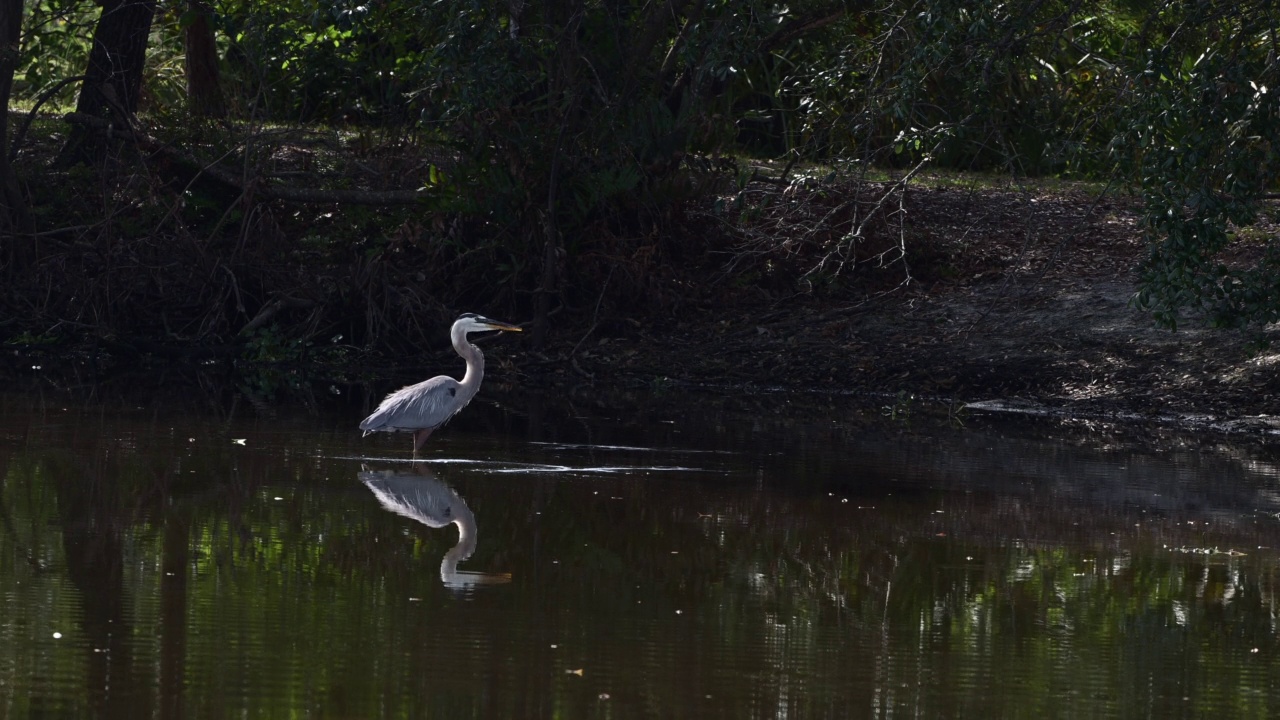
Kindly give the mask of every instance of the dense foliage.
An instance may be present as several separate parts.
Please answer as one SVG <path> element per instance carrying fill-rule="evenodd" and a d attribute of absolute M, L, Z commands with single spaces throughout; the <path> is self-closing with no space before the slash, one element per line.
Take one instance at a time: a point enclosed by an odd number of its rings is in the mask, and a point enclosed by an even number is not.
<path fill-rule="evenodd" d="M 1135 0 L 889 3 L 672 0 L 664 3 L 413 1 L 114 2 L 153 15 L 138 120 L 115 116 L 110 96 L 72 120 L 72 130 L 116 143 L 104 154 L 61 155 L 97 169 L 69 176 L 84 185 L 67 198 L 22 125 L 11 122 L 8 179 L 20 179 L 36 221 L 17 224 L 22 208 L 9 201 L 3 259 L 27 299 L 82 264 L 84 247 L 111 260 L 100 267 L 123 276 L 80 290 L 80 310 L 52 301 L 29 309 L 28 335 L 73 320 L 105 336 L 168 334 L 201 344 L 245 337 L 284 317 L 269 304 L 286 295 L 294 308 L 321 307 L 286 333 L 308 339 L 338 332 L 369 346 L 395 336 L 417 341 L 415 315 L 461 305 L 536 316 L 539 331 L 557 307 L 606 315 L 622 307 L 670 308 L 682 294 L 683 273 L 713 269 L 740 233 L 802 182 L 860 179 L 887 169 L 898 184 L 863 208 L 852 199 L 829 214 L 840 221 L 781 284 L 834 292 L 874 245 L 866 218 L 925 167 L 1095 179 L 1142 192 L 1152 248 L 1140 300 L 1170 325 L 1189 307 L 1224 325 L 1271 320 L 1280 313 L 1271 237 L 1257 223 L 1274 173 L 1276 11 L 1263 2 L 1167 4 Z M 98 9 L 68 0 L 28 2 L 14 70 L 13 99 L 39 112 L 69 109 L 89 55 Z M 140 266 L 200 267 L 191 277 L 143 282 L 118 251 L 122 241 L 152 253 L 184 251 Z M 118 305 L 163 286 L 197 295 L 175 333 L 173 312 Z M 216 49 L 209 77 L 193 70 L 201 37 Z M 320 283 L 299 281 L 298 263 L 323 266 Z M 747 192 L 762 181 L 778 193 Z M 131 124 L 139 135 L 110 129 Z"/>
<path fill-rule="evenodd" d="M 1228 325 L 1280 319 L 1280 257 L 1265 221 L 1263 202 L 1276 181 L 1280 124 L 1280 108 L 1274 91 L 1280 78 L 1276 62 L 1276 29 L 1280 13 L 1265 3 L 1254 7 L 1224 3 L 1196 3 L 1157 18 L 1164 40 L 1149 51 L 1145 68 L 1133 81 L 1134 114 L 1125 137 L 1135 146 L 1152 251 L 1140 300 L 1168 324 L 1175 325 L 1181 308 L 1204 310 L 1211 322 Z"/>

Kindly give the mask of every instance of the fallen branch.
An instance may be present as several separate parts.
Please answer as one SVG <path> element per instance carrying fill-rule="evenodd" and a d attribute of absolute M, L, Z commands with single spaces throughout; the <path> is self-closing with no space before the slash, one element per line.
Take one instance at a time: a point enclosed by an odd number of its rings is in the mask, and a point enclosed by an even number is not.
<path fill-rule="evenodd" d="M 316 303 L 310 300 L 287 297 L 278 297 L 263 307 L 253 319 L 242 328 L 239 334 L 243 336 L 250 333 L 269 322 L 276 314 L 287 308 L 293 308 L 302 309 L 314 307 Z"/>
<path fill-rule="evenodd" d="M 428 196 L 426 189 L 380 191 L 376 190 L 302 188 L 271 184 L 260 177 L 247 179 L 216 164 L 203 164 L 160 140 L 135 129 L 120 127 L 103 118 L 73 112 L 64 116 L 64 121 L 84 125 L 110 135 L 127 137 L 143 150 L 154 155 L 161 156 L 187 169 L 197 177 L 206 175 L 221 184 L 242 192 L 251 185 L 255 197 L 270 200 L 316 204 L 371 205 L 377 206 L 413 204 Z"/>

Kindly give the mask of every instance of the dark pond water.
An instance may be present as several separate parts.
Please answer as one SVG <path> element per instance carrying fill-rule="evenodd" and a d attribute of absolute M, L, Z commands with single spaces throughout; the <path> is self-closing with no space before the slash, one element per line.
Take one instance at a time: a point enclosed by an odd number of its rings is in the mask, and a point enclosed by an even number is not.
<path fill-rule="evenodd" d="M 48 385 L 0 396 L 0 717 L 681 718 L 924 718 L 1275 717 L 1280 714 L 1280 463 L 1267 445 L 1125 440 L 1090 428 L 1000 427 L 969 417 L 964 428 L 861 414 L 836 399 L 801 406 L 774 395 L 726 400 L 671 394 L 622 412 L 588 398 L 505 397 L 489 390 L 410 463 L 408 436 L 361 437 L 354 427 L 374 397 L 338 389 L 267 405 L 233 389 L 146 390 L 143 380 L 126 387 L 65 390 Z"/>

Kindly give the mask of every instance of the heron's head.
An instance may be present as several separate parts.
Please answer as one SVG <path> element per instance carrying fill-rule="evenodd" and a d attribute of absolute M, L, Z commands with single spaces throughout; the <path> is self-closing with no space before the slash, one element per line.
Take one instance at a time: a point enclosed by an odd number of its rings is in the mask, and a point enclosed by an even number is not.
<path fill-rule="evenodd" d="M 464 313 L 454 323 L 453 329 L 465 333 L 498 330 L 498 331 L 521 332 L 521 328 L 513 324 L 497 321 L 472 313 Z"/>

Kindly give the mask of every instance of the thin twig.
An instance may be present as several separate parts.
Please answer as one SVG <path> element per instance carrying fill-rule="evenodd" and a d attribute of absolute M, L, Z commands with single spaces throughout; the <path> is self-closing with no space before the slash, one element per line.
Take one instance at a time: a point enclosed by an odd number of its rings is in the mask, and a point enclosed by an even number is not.
<path fill-rule="evenodd" d="M 602 286 L 593 314 L 591 326 L 570 352 L 571 359 L 576 354 L 579 348 L 597 328 L 598 324 L 599 311 L 613 273 L 617 266 L 615 264 L 611 269 Z"/>

